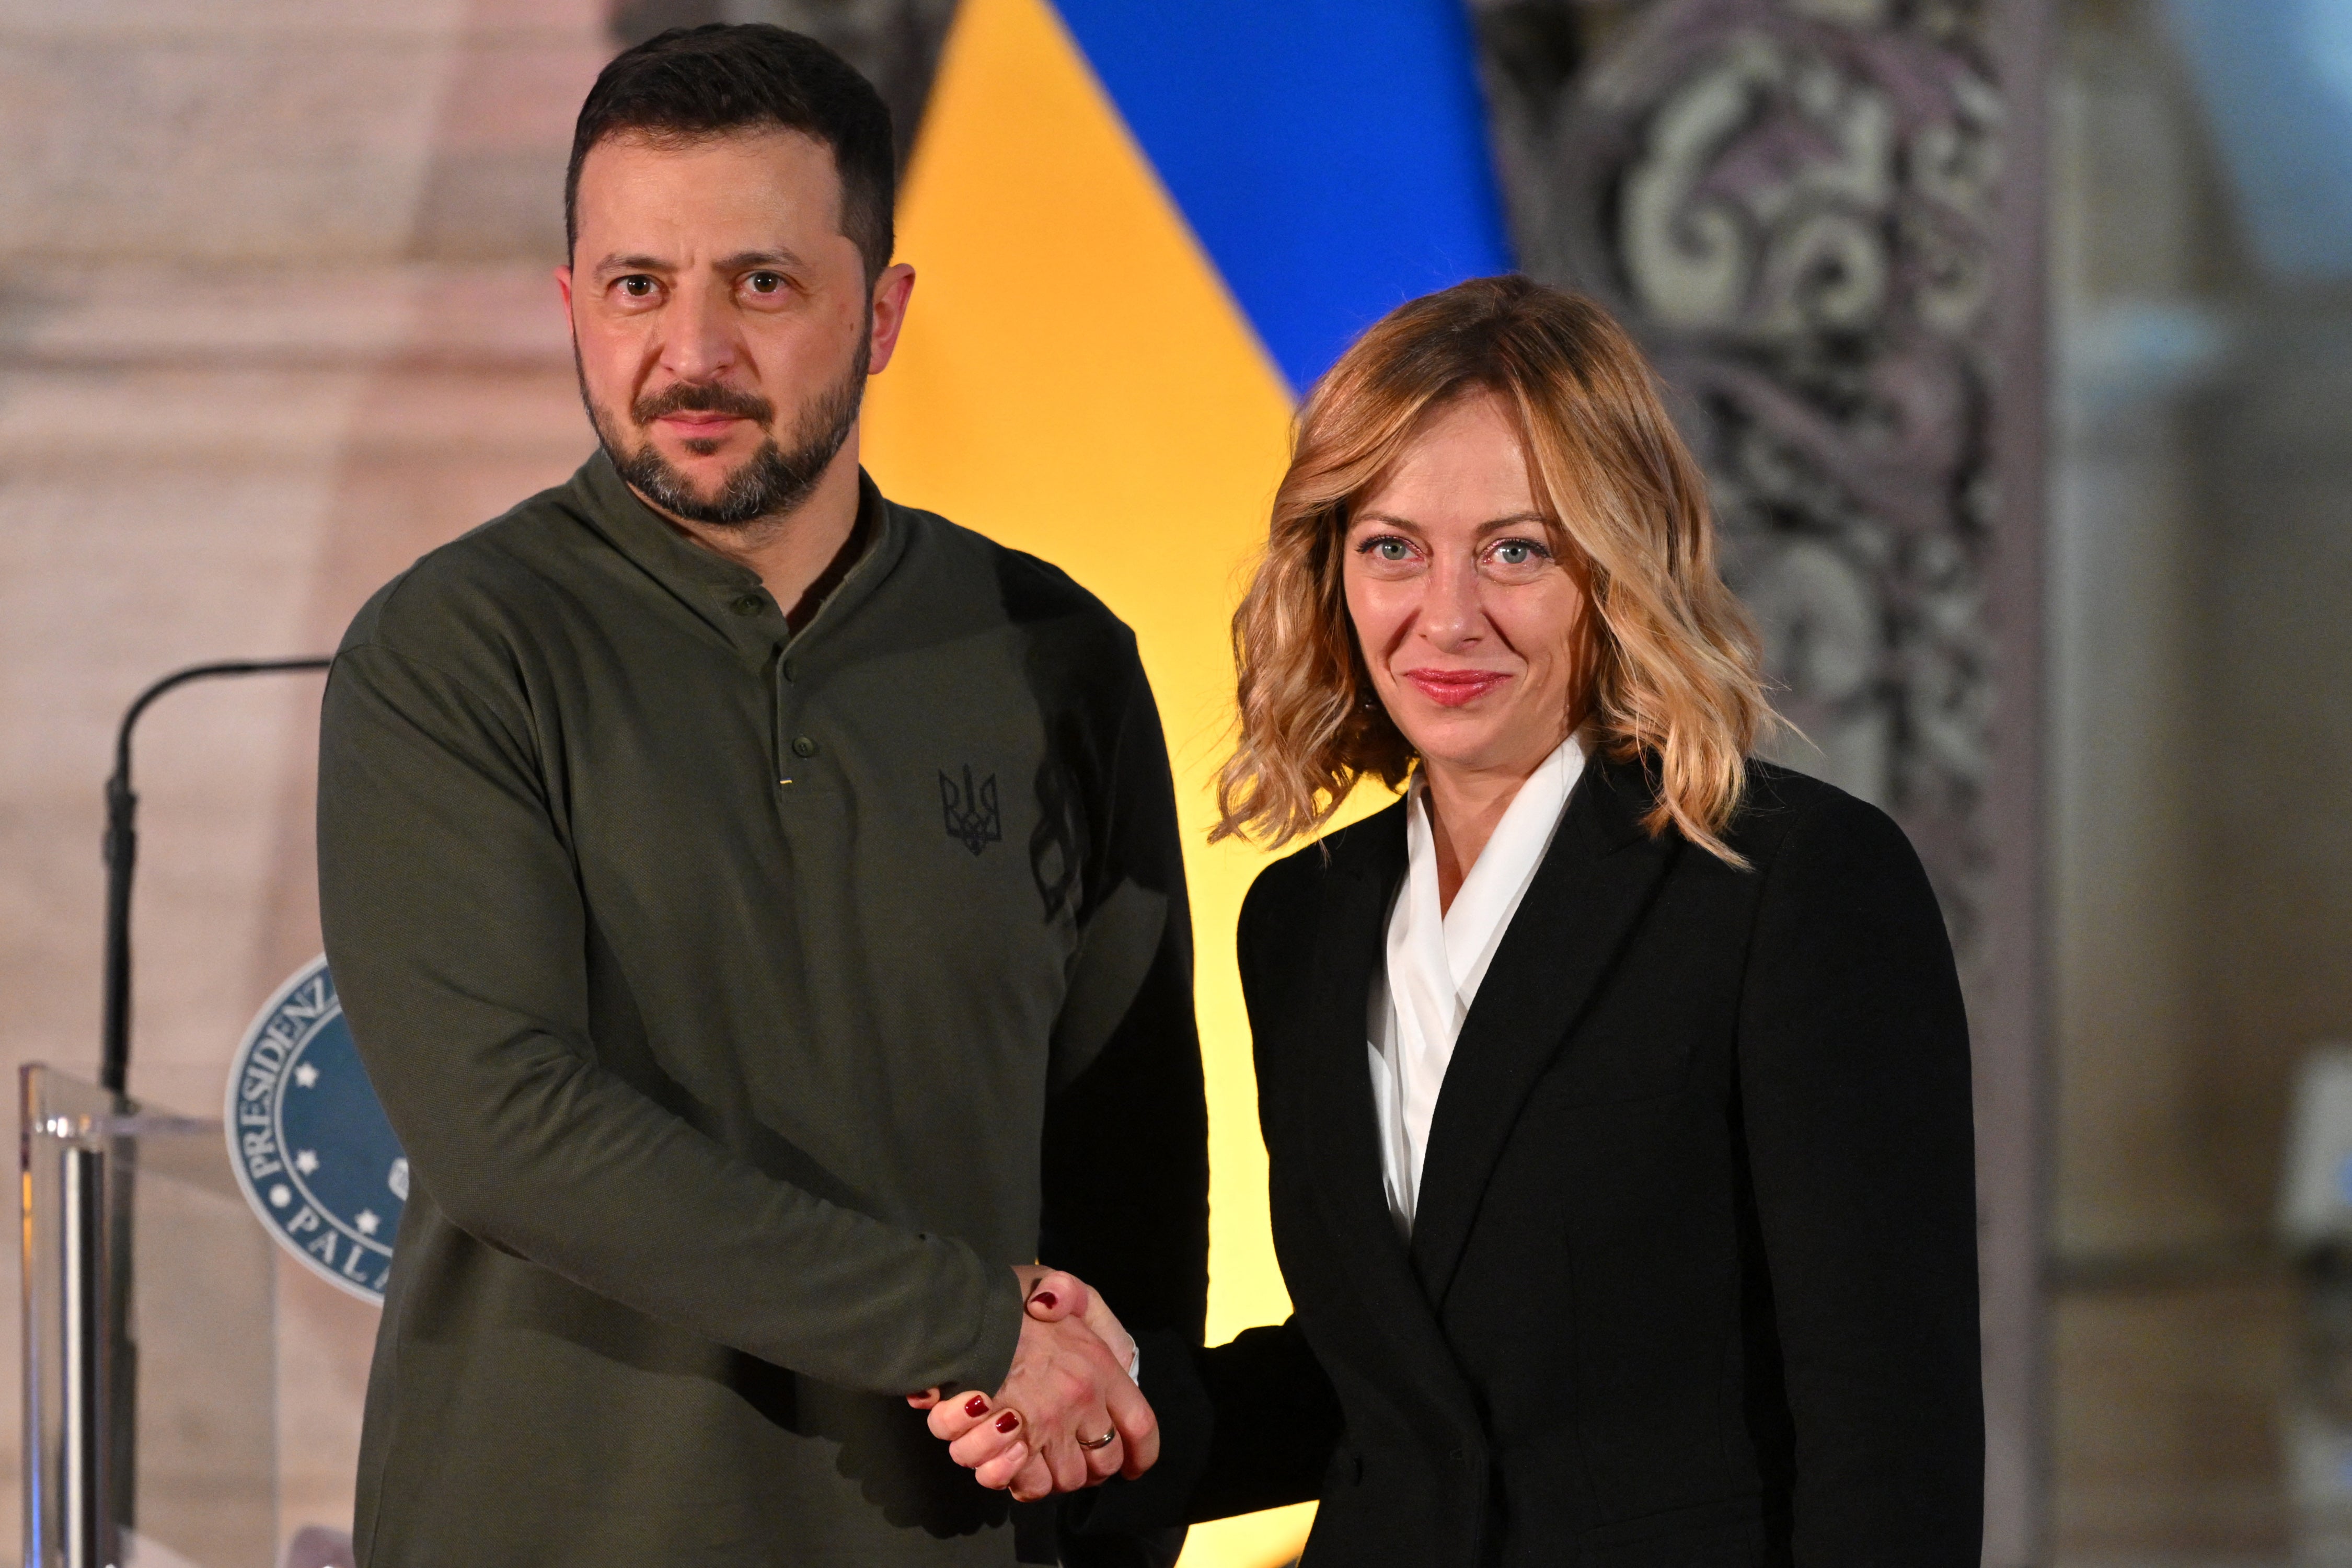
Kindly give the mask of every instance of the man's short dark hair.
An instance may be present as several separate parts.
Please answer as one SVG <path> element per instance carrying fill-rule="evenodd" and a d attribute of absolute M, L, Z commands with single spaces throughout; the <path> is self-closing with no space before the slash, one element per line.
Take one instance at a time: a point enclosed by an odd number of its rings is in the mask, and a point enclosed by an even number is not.
<path fill-rule="evenodd" d="M 688 143 L 733 132 L 781 128 L 803 132 L 831 149 L 842 185 L 841 229 L 862 253 L 869 284 L 889 264 L 894 246 L 895 159 L 889 112 L 875 88 L 837 53 L 814 38 L 768 24 L 710 24 L 664 32 L 618 56 L 604 68 L 586 98 L 577 121 L 565 186 L 567 252 L 577 244 L 577 189 L 585 156 L 602 140 L 632 132 Z"/>

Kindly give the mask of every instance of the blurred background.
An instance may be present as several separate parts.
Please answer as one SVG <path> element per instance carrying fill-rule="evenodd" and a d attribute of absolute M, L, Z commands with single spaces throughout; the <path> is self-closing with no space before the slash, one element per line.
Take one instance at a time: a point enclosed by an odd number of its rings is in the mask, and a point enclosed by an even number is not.
<path fill-rule="evenodd" d="M 1967 973 L 1979 1054 L 1991 1489 L 1988 1562 L 2125 1568 L 2352 1563 L 2352 1200 L 2342 1043 L 2352 1036 L 2352 0 L 1264 0 L 1307 29 L 1359 26 L 1393 2 L 1457 45 L 1500 245 L 1528 273 L 1598 293 L 1643 335 L 1710 469 L 1737 584 L 1764 628 L 1782 707 L 1804 731 L 1785 756 L 1895 811 L 1930 864 Z M 1090 94 L 1199 271 L 1256 368 L 1238 372 L 1213 565 L 1181 602 L 1152 597 L 1154 531 L 1078 544 L 1071 568 L 1130 619 L 1181 688 L 1179 643 L 1206 637 L 1279 463 L 1279 423 L 1315 357 L 1277 332 L 1209 216 L 1222 165 L 1177 169 L 1140 97 L 1188 66 L 1090 58 L 1085 0 L 0 0 L 0 1055 L 94 1075 L 99 1040 L 101 785 L 121 709 L 154 676 L 207 658 L 325 652 L 367 594 L 420 553 L 568 475 L 590 448 L 549 270 L 562 258 L 561 174 L 580 97 L 616 49 L 678 23 L 772 19 L 832 41 L 883 88 L 910 161 L 901 244 L 946 322 L 965 254 L 1030 232 L 1019 215 L 1071 174 L 992 142 L 1006 77 Z M 316 680 L 303 676 L 188 689 L 143 726 L 135 1091 L 158 1105 L 216 1115 L 230 1052 L 258 1004 L 318 948 L 310 844 Z M 263 1398 L 276 1427 L 278 1538 L 346 1524 L 373 1310 L 278 1256 Z M 1213 1337 L 1281 1314 L 1265 1247 L 1244 1058 L 1208 973 L 1213 901 L 1200 921 L 1219 1163 Z M 1020 471 L 990 489 L 924 447 L 927 371 L 877 385 L 875 470 L 888 489 L 1017 536 Z M 147 1464 L 197 1522 L 227 1443 L 198 1398 L 163 1403 Z M 1289 1517 L 1200 1533 L 1188 1564 L 1286 1562 L 1305 1525 Z M 1127 352 L 1093 317 L 1045 310 L 1014 324 L 1053 353 Z M 1163 697 L 1181 766 L 1195 775 L 1217 715 Z M 193 1521 L 142 1563 L 232 1568 Z M 0 1425 L 0 1531 L 14 1530 L 20 1455 Z M 1083 220 L 1034 263 L 1086 270 Z M 1242 870 L 1203 859 L 1196 903 Z M 937 342 L 978 342 L 973 306 Z M 1369 97 L 1364 125 L 1412 115 Z"/>

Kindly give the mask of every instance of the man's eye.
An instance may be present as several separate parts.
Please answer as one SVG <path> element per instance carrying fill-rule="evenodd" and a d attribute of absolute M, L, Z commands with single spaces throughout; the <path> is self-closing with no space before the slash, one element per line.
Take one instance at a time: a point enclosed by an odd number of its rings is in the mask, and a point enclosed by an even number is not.
<path fill-rule="evenodd" d="M 754 293 L 772 294 L 781 291 L 785 286 L 785 280 L 778 273 L 761 271 L 751 274 L 747 279 L 747 285 Z"/>
<path fill-rule="evenodd" d="M 644 299 L 651 296 L 656 287 L 656 280 L 645 275 L 631 275 L 619 279 L 618 286 L 626 296 L 635 299 Z"/>

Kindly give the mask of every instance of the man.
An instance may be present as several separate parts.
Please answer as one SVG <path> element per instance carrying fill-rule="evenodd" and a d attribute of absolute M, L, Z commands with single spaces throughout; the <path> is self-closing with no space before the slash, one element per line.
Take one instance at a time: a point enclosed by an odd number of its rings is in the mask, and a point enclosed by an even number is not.
<path fill-rule="evenodd" d="M 670 32 L 614 60 L 583 107 L 567 187 L 572 263 L 558 273 L 600 451 L 570 480 L 421 561 L 372 600 L 345 637 L 326 696 L 320 762 L 320 881 L 327 944 L 352 1029 L 415 1173 L 368 1394 L 355 1538 L 365 1568 L 666 1568 L 1055 1562 L 1051 1526 L 960 1472 L 906 1397 L 939 1386 L 1003 1405 L 1056 1475 L 1139 1469 L 1155 1440 L 1148 1408 L 1095 1333 L 1024 1312 L 1038 1258 L 1092 1280 L 1135 1326 L 1200 1333 L 1205 1279 L 1205 1128 L 1179 844 L 1163 740 L 1129 633 L 1058 571 L 880 496 L 857 466 L 863 380 L 886 368 L 905 320 L 914 273 L 891 262 L 893 161 L 887 112 L 868 84 L 817 43 L 769 26 Z"/>

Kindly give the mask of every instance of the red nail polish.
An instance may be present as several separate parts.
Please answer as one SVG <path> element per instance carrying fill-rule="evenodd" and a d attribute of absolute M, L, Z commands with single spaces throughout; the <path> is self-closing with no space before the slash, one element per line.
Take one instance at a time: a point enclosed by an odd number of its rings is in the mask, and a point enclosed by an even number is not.
<path fill-rule="evenodd" d="M 1049 1311 L 1056 1306 L 1057 1299 L 1053 1292 L 1047 1291 L 1039 1291 L 1031 1299 Z"/>
<path fill-rule="evenodd" d="M 1007 1410 L 999 1415 L 994 1424 L 995 1429 L 1002 1433 L 1009 1434 L 1017 1428 L 1020 1419 L 1017 1411 Z"/>
<path fill-rule="evenodd" d="M 984 1396 L 975 1394 L 966 1403 L 964 1409 L 967 1415 L 976 1418 L 985 1414 L 988 1407 L 988 1402 Z"/>

